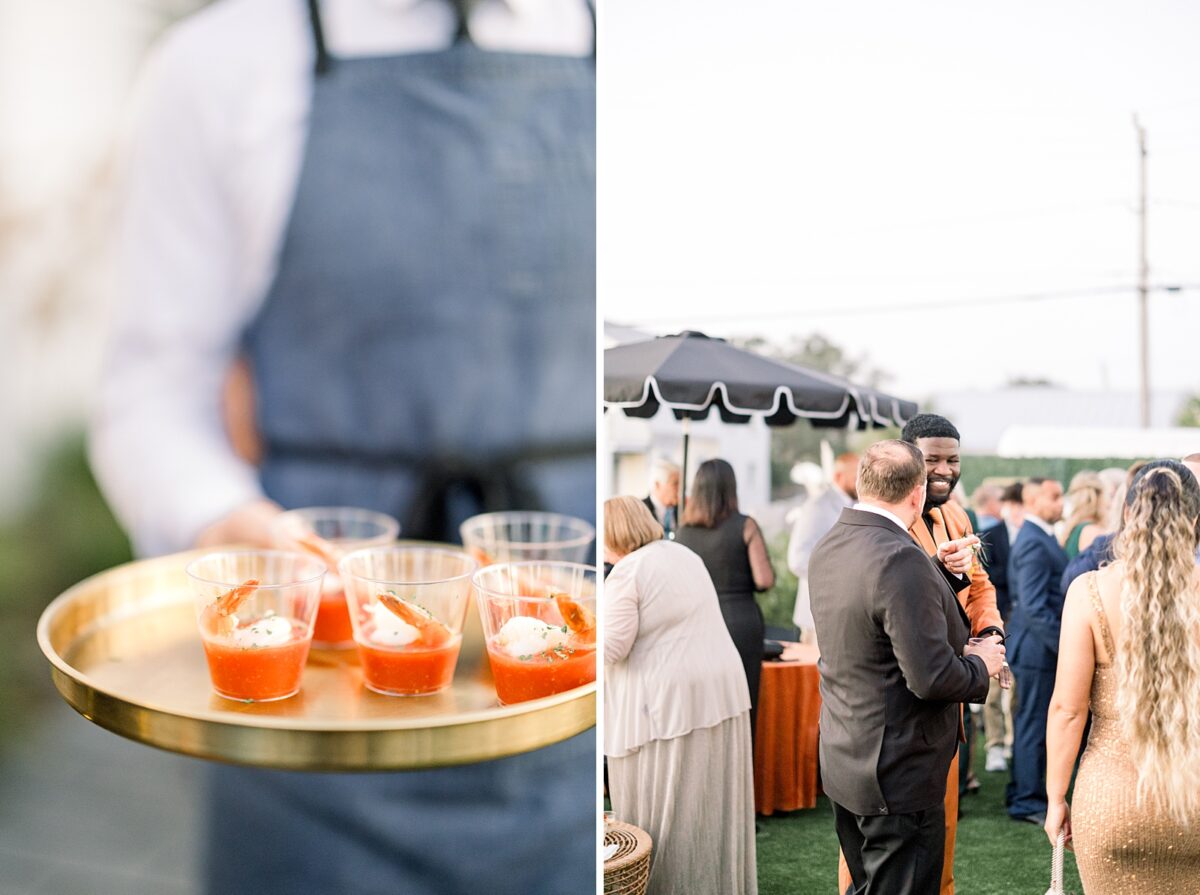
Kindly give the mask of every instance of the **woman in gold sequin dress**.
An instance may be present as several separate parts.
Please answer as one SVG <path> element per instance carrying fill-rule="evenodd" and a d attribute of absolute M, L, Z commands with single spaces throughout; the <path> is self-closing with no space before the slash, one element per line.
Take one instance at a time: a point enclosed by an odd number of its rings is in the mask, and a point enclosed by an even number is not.
<path fill-rule="evenodd" d="M 1114 563 L 1077 579 L 1067 593 L 1062 621 L 1057 677 L 1047 728 L 1047 788 L 1049 804 L 1045 829 L 1053 843 L 1062 828 L 1074 850 L 1086 895 L 1142 895 L 1200 893 L 1200 579 L 1195 555 L 1200 536 L 1200 485 L 1187 467 L 1174 461 L 1159 461 L 1146 466 L 1131 485 Z M 1076 781 L 1072 808 L 1066 804 L 1066 794 L 1090 703 L 1093 721 Z"/>

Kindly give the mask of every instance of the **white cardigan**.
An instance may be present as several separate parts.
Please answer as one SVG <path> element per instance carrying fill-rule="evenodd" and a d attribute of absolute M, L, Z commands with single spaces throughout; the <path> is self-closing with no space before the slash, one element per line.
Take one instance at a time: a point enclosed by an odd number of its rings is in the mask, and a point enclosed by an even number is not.
<path fill-rule="evenodd" d="M 683 545 L 659 539 L 620 559 L 604 583 L 603 616 L 605 667 L 604 698 L 604 752 L 611 757 L 625 757 L 651 740 L 666 740 L 718 724 L 749 710 L 750 700 L 744 670 L 722 616 L 714 587 L 701 558 Z"/>

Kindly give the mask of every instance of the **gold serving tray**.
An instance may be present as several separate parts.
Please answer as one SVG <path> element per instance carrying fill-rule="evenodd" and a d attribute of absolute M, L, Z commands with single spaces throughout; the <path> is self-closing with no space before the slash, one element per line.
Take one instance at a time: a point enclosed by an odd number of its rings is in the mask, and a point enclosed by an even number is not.
<path fill-rule="evenodd" d="M 298 695 L 274 703 L 239 703 L 216 696 L 212 690 L 184 567 L 203 550 L 121 565 L 82 581 L 54 600 L 41 615 L 36 633 L 58 691 L 72 707 L 90 721 L 137 742 L 196 757 L 270 768 L 317 771 L 388 771 L 443 767 L 500 758 L 551 745 L 591 728 L 596 722 L 596 684 L 512 706 L 498 705 L 475 606 L 468 607 L 468 623 L 452 687 L 438 695 L 422 697 L 387 697 L 365 689 L 356 651 L 311 650 Z"/>

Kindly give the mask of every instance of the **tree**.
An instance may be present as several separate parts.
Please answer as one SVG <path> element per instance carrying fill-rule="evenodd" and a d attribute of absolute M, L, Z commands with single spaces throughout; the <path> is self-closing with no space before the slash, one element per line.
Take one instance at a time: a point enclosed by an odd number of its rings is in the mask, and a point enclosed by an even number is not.
<path fill-rule="evenodd" d="M 780 346 L 761 336 L 732 340 L 740 347 L 764 356 L 846 378 L 857 384 L 878 388 L 888 379 L 887 375 L 871 366 L 865 357 L 851 357 L 840 347 L 821 334 L 814 333 L 806 336 L 793 336 Z M 859 433 L 841 429 L 815 429 L 802 419 L 790 426 L 771 429 L 771 483 L 774 494 L 788 493 L 793 487 L 790 477 L 791 468 L 801 460 L 818 461 L 821 440 L 829 441 L 836 453 L 856 449 L 881 438 L 895 437 L 895 433 L 890 434 L 877 430 Z"/>
<path fill-rule="evenodd" d="M 1177 426 L 1186 427 L 1200 427 L 1200 392 L 1190 396 L 1184 403 L 1179 411 L 1175 422 Z"/>

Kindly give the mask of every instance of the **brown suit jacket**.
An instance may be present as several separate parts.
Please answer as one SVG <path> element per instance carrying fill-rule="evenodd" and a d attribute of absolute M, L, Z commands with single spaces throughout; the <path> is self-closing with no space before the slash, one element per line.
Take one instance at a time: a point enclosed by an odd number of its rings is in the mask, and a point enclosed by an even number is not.
<path fill-rule="evenodd" d="M 955 753 L 961 701 L 985 698 L 989 679 L 982 659 L 960 655 L 969 633 L 967 616 L 938 568 L 899 526 L 876 514 L 846 508 L 832 530 L 816 545 L 809 569 L 812 609 L 821 650 L 819 669 L 821 678 L 820 763 L 825 792 L 837 803 L 857 815 L 911 813 L 942 802 L 949 765 Z"/>
<path fill-rule="evenodd" d="M 989 627 L 1004 629 L 1004 624 L 996 605 L 996 592 L 982 563 L 976 563 L 967 579 L 956 580 L 951 572 L 945 575 L 954 590 L 970 621 L 972 635 L 976 636 L 981 631 Z M 908 531 L 930 557 L 936 559 L 937 545 L 949 540 L 956 540 L 973 533 L 966 511 L 953 502 L 948 502 L 941 507 L 931 509 L 930 515 L 934 522 L 933 533 L 920 517 Z"/>

